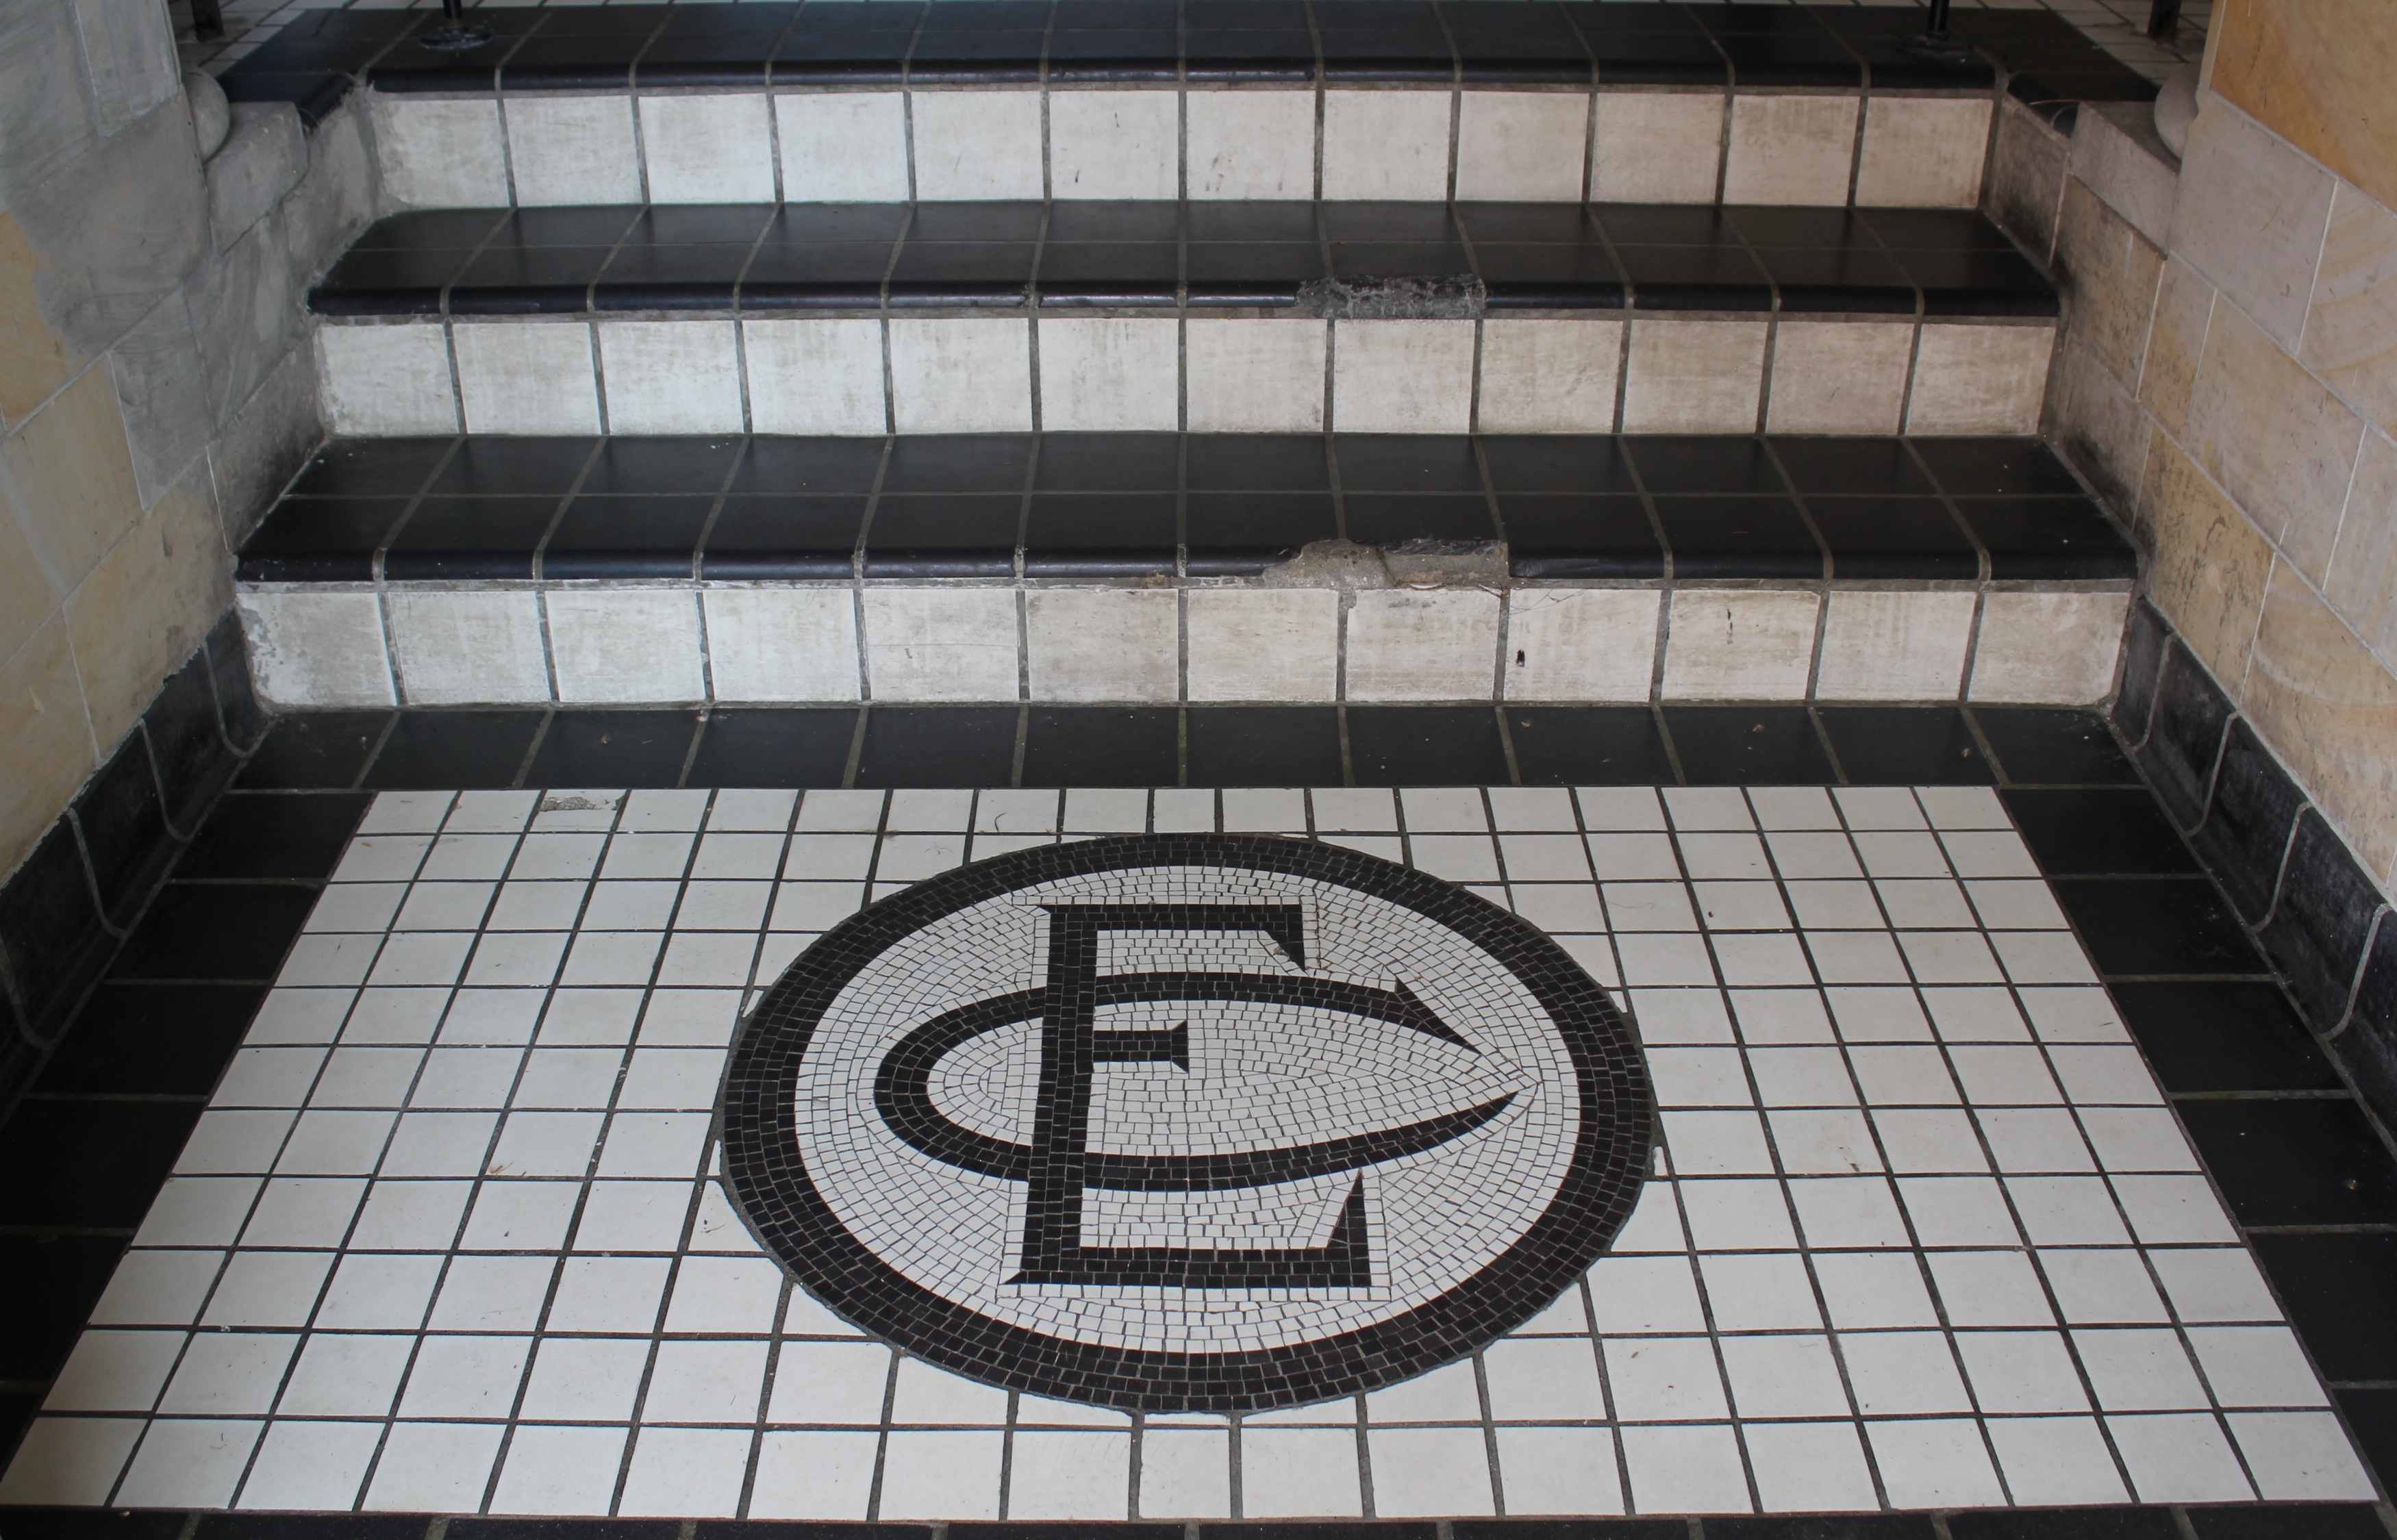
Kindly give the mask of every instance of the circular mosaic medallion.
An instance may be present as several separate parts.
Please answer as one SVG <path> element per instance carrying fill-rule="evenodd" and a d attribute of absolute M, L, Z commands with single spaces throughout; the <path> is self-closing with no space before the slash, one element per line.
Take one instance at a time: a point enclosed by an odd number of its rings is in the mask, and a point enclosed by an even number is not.
<path fill-rule="evenodd" d="M 722 1091 L 724 1171 L 752 1228 L 808 1291 L 853 1323 L 939 1365 L 1024 1391 L 1137 1410 L 1254 1410 L 1373 1388 L 1465 1355 L 1544 1308 L 1601 1252 L 1628 1212 L 1649 1163 L 1654 1102 L 1635 1039 L 1599 985 L 1537 929 L 1460 888 L 1375 858 L 1307 841 L 1189 834 L 1128 837 L 1042 847 L 986 860 L 916 885 L 847 920 L 797 959 L 744 1024 Z"/>

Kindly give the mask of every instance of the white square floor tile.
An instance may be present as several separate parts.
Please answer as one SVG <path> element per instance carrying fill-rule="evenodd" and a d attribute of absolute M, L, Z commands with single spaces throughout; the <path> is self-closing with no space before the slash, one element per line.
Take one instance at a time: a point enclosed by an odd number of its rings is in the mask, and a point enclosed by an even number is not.
<path fill-rule="evenodd" d="M 2118 1502 L 2369 1499 L 2369 1478 L 1998 799 L 1982 788 L 1629 788 L 588 793 L 550 812 L 530 793 L 382 794 L 7 1472 L 0 1501 L 859 1520 L 1310 1518 L 1838 1510 Z M 892 1353 L 788 1283 L 723 1198 L 707 1133 L 743 999 L 868 898 L 1006 847 L 1149 827 L 1308 835 L 1413 864 L 1482 892 L 1552 932 L 1625 1000 L 1649 1053 L 1667 1152 L 1608 1258 L 1520 1329 L 1468 1358 L 1364 1397 L 1246 1418 L 1148 1418 L 1008 1393 Z"/>

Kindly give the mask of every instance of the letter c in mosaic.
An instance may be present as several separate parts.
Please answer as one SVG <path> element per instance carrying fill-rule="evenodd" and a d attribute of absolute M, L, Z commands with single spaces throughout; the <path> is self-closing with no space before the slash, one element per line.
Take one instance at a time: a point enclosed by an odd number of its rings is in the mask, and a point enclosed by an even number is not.
<path fill-rule="evenodd" d="M 1371 856 L 1304 841 L 1194 834 L 1097 839 L 1012 852 L 917 884 L 855 916 L 797 958 L 743 1024 L 722 1090 L 724 1170 L 746 1221 L 803 1288 L 859 1327 L 957 1373 L 1029 1392 L 1146 1412 L 1260 1410 L 1374 1388 L 1467 1354 L 1543 1309 L 1600 1254 L 1628 1214 L 1650 1163 L 1654 1104 L 1636 1039 L 1601 988 L 1539 931 L 1469 891 Z"/>

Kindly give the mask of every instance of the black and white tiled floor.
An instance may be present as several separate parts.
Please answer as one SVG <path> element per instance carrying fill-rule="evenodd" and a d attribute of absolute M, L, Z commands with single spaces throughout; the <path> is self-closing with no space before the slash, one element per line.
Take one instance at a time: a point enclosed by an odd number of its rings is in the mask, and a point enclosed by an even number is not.
<path fill-rule="evenodd" d="M 1684 1514 L 2375 1498 L 2323 1388 L 2073 930 L 2116 950 L 2138 939 L 2042 879 L 2007 804 L 1988 786 L 388 791 L 373 796 L 175 1165 L 0 1485 L 0 1503 L 164 1507 L 941 1520 Z M 1547 1308 L 1462 1360 L 1370 1394 L 1246 1415 L 1121 1413 L 992 1387 L 893 1352 L 794 1289 L 732 1212 L 709 1133 L 737 1017 L 820 932 L 860 906 L 983 856 L 1110 833 L 1214 831 L 1314 837 L 1461 884 L 1549 933 L 1629 1011 L 1655 1087 L 1663 1149 L 1613 1250 Z M 154 951 L 118 976 L 230 976 Z"/>

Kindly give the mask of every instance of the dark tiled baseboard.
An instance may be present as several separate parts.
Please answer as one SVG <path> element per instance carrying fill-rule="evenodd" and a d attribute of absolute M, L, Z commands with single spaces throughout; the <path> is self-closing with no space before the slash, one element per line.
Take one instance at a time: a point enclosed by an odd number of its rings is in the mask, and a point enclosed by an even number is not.
<path fill-rule="evenodd" d="M 0 1053 L 0 1099 L 14 1093 L 41 1050 L 51 1042 L 110 954 L 128 932 L 175 855 L 198 830 L 211 804 L 268 726 L 250 691 L 248 668 L 238 623 L 228 613 L 164 687 L 140 722 L 0 889 L 0 978 L 11 1026 Z"/>
<path fill-rule="evenodd" d="M 2384 1120 L 2397 1121 L 2397 926 L 2384 894 L 2294 779 L 2158 612 L 2143 602 L 2135 609 L 2113 721 L 2157 791 L 2159 799 L 2222 887 L 2236 923 L 2253 935 L 2284 978 L 2298 1007 Z"/>

